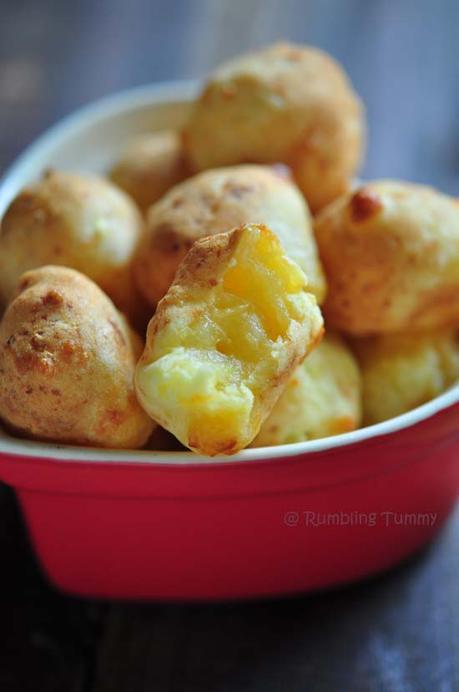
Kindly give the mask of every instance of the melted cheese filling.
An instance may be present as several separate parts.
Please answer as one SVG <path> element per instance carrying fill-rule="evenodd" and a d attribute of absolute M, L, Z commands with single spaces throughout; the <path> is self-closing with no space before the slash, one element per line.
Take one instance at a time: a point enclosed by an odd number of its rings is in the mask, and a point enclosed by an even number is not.
<path fill-rule="evenodd" d="M 157 333 L 151 350 L 152 362 L 142 368 L 136 380 L 146 402 L 154 402 L 152 415 L 170 430 L 173 419 L 173 433 L 189 446 L 218 445 L 222 438 L 227 446 L 220 451 L 228 451 L 231 440 L 243 438 L 247 445 L 257 425 L 256 399 L 285 365 L 288 354 L 284 342 L 288 339 L 293 320 L 302 320 L 313 299 L 306 291 L 306 279 L 301 269 L 284 255 L 278 240 L 269 230 L 249 225 L 244 231 L 229 262 L 220 271 L 216 286 L 205 291 L 199 288 L 189 294 L 182 305 L 171 307 L 169 324 Z"/>

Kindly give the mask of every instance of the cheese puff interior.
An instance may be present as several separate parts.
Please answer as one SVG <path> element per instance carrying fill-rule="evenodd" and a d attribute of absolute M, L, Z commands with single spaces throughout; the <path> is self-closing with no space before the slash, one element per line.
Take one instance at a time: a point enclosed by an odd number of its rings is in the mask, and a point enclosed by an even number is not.
<path fill-rule="evenodd" d="M 359 369 L 353 354 L 339 336 L 327 333 L 326 337 L 295 371 L 286 388 L 263 425 L 252 445 L 257 447 L 292 443 L 335 435 L 357 429 L 361 420 L 361 378 Z"/>
<path fill-rule="evenodd" d="M 439 331 L 435 333 L 392 335 L 356 340 L 353 345 L 362 369 L 364 422 L 367 425 L 383 421 L 401 414 L 423 404 L 440 394 L 459 378 L 459 343 L 456 335 L 450 331 Z"/>
<path fill-rule="evenodd" d="M 160 303 L 148 329 L 146 349 L 137 368 L 136 383 L 139 400 L 153 418 L 194 451 L 210 455 L 235 453 L 250 443 L 273 406 L 294 369 L 322 336 L 322 318 L 314 297 L 308 292 L 305 275 L 297 265 L 286 257 L 276 236 L 264 226 L 246 225 L 227 233 L 217 235 L 197 242 L 184 260 L 168 293 Z"/>

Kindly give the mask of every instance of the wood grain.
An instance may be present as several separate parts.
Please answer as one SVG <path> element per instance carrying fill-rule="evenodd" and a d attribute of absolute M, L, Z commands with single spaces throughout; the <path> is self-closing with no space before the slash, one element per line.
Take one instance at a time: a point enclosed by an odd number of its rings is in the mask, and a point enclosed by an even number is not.
<path fill-rule="evenodd" d="M 457 656 L 459 644 L 458 554 L 451 555 L 450 549 L 459 536 L 454 521 L 434 546 L 408 564 L 388 574 L 355 586 L 315 596 L 279 601 L 211 606 L 112 606 L 107 630 L 101 644 L 94 690 L 98 692 L 145 692 L 155 689 L 171 692 L 233 692 L 276 692 L 284 689 L 290 692 L 338 690 L 355 692 L 459 690 L 459 670 Z"/>

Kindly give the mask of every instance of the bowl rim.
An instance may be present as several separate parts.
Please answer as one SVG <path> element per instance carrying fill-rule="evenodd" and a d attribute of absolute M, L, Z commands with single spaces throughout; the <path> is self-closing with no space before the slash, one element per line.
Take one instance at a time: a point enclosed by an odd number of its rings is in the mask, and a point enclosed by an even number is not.
<path fill-rule="evenodd" d="M 448 409 L 459 405 L 459 383 L 427 403 L 394 418 L 349 432 L 329 437 L 269 447 L 247 448 L 232 456 L 223 456 L 207 457 L 188 451 L 125 450 L 78 446 L 21 439 L 7 436 L 0 436 L 0 461 L 3 456 L 27 458 L 31 459 L 89 463 L 94 464 L 120 464 L 162 466 L 216 466 L 229 464 L 246 466 L 249 462 L 272 461 L 289 458 L 305 457 L 343 448 L 349 448 L 366 442 L 388 437 L 423 422 Z"/>
<path fill-rule="evenodd" d="M 5 455 L 24 458 L 97 464 L 116 463 L 167 466 L 199 466 L 227 464 L 245 465 L 249 462 L 276 460 L 282 458 L 302 457 L 344 447 L 348 447 L 373 439 L 388 436 L 418 424 L 459 403 L 459 383 L 423 405 L 383 422 L 331 437 L 276 446 L 244 449 L 240 453 L 230 456 L 205 457 L 189 451 L 119 450 L 65 445 L 56 443 L 32 441 L 0 435 L 0 458 Z M 22 178 L 23 172 L 31 162 L 44 158 L 48 149 L 54 147 L 90 124 L 105 120 L 113 115 L 145 107 L 176 102 L 190 102 L 198 89 L 197 81 L 167 81 L 126 89 L 109 95 L 81 107 L 58 121 L 37 138 L 17 157 L 0 178 L 0 212 L 12 196 L 10 192 Z"/>
<path fill-rule="evenodd" d="M 46 150 L 62 143 L 69 137 L 89 124 L 104 120 L 116 114 L 127 112 L 151 105 L 167 104 L 173 102 L 191 102 L 196 94 L 199 87 L 199 82 L 195 80 L 178 80 L 161 82 L 139 86 L 119 91 L 83 105 L 59 119 L 56 123 L 47 128 L 27 146 L 11 163 L 0 176 L 0 213 L 12 197 L 10 190 L 15 188 L 16 181 L 22 179 L 22 171 L 28 167 L 29 163 L 40 159 Z"/>

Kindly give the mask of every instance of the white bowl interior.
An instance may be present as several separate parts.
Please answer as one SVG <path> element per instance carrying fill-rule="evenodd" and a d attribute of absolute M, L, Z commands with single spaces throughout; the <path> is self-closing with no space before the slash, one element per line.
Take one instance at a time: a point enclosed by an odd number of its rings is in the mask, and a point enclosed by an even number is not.
<path fill-rule="evenodd" d="M 43 135 L 21 155 L 0 181 L 0 216 L 4 212 L 11 200 L 24 185 L 39 178 L 43 170 L 50 167 L 61 169 L 103 173 L 116 161 L 127 141 L 142 133 L 181 126 L 189 111 L 191 101 L 196 91 L 196 85 L 188 83 L 167 83 L 133 89 L 104 99 L 77 112 L 66 118 Z M 248 449 L 232 457 L 221 457 L 218 461 L 234 462 L 293 456 L 307 452 L 325 451 L 338 446 L 353 444 L 377 435 L 384 435 L 414 424 L 459 401 L 459 384 L 435 399 L 405 414 L 379 424 L 334 437 L 269 448 Z M 189 452 L 167 452 L 102 450 L 26 441 L 10 437 L 0 429 L 0 452 L 27 456 L 95 462 L 115 462 L 136 461 L 142 463 L 215 463 L 216 458 L 199 457 Z"/>
<path fill-rule="evenodd" d="M 196 89 L 193 84 L 165 84 L 135 89 L 115 95 L 83 108 L 62 121 L 36 140 L 18 159 L 2 178 L 0 188 L 0 214 L 3 214 L 10 201 L 25 184 L 39 178 L 46 168 L 103 173 L 115 162 L 128 141 L 137 135 L 167 128 L 179 128 L 183 123 L 189 110 L 190 101 Z"/>

